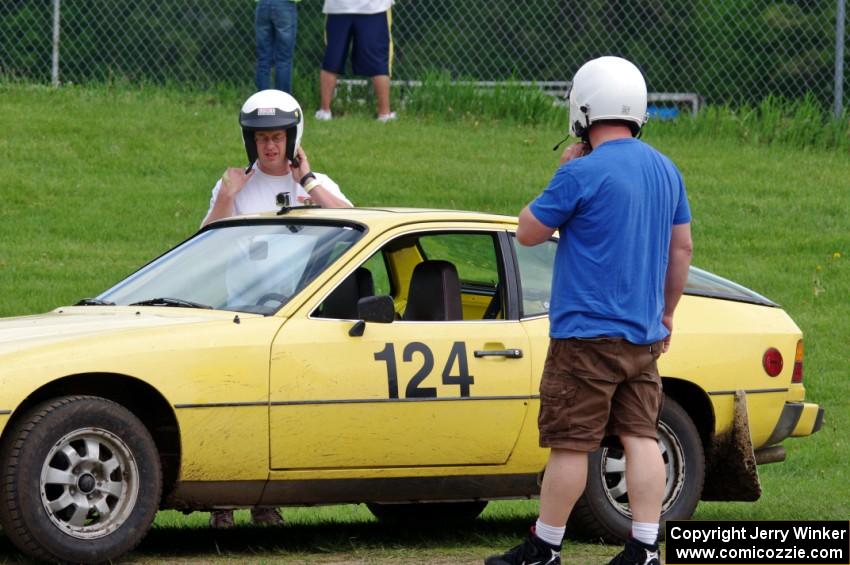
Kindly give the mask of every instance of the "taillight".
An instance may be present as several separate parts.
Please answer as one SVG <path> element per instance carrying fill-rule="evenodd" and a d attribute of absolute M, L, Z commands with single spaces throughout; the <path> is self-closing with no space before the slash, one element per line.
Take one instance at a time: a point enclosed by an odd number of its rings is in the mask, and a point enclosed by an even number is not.
<path fill-rule="evenodd" d="M 783 366 L 783 359 L 781 354 L 777 348 L 770 348 L 763 354 L 763 366 L 766 373 L 771 377 L 775 377 L 781 373 Z"/>
<path fill-rule="evenodd" d="M 799 340 L 797 344 L 795 356 L 795 360 L 792 377 L 792 383 L 802 383 L 803 377 L 803 360 L 804 352 L 803 341 Z"/>

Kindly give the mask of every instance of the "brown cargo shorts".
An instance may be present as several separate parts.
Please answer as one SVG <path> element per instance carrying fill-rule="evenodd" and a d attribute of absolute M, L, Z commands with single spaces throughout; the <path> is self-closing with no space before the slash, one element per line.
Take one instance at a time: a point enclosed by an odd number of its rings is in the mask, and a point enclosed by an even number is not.
<path fill-rule="evenodd" d="M 589 339 L 551 339 L 540 386 L 540 410 L 538 420 L 540 446 L 589 452 L 597 449 L 606 436 L 630 435 L 657 439 L 657 428 L 663 396 L 661 383 L 656 363 L 664 343 L 660 341 L 651 345 L 635 345 L 621 338 L 607 338 Z"/>

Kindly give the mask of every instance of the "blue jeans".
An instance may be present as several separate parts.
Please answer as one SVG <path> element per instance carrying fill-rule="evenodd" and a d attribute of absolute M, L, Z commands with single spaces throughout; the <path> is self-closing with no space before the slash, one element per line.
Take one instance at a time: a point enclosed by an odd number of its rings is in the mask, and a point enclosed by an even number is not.
<path fill-rule="evenodd" d="M 255 81 L 257 90 L 264 90 L 270 88 L 270 73 L 273 64 L 275 72 L 275 88 L 291 94 L 291 77 L 296 38 L 297 18 L 297 4 L 289 0 L 260 0 L 257 5 L 255 15 L 256 47 L 257 61 Z"/>

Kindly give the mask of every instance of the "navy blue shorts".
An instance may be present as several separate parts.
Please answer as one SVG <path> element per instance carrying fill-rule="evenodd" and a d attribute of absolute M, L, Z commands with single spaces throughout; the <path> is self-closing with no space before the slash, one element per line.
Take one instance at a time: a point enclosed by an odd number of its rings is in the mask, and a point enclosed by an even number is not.
<path fill-rule="evenodd" d="M 352 48 L 351 62 L 354 74 L 364 76 L 390 75 L 392 54 L 391 23 L 391 10 L 374 14 L 328 14 L 326 22 L 326 48 L 322 66 L 323 70 L 336 74 L 343 74 L 350 45 Z"/>

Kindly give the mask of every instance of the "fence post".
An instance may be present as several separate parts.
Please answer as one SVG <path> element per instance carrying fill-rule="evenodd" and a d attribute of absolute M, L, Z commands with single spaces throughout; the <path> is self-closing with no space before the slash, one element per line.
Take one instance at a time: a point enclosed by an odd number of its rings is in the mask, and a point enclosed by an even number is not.
<path fill-rule="evenodd" d="M 54 0 L 53 5 L 53 22 L 52 45 L 52 60 L 51 77 L 53 86 L 55 87 L 59 86 L 59 49 L 60 27 L 60 4 L 61 0 Z"/>
<path fill-rule="evenodd" d="M 844 68 L 844 53 L 846 9 L 845 0 L 837 0 L 836 29 L 835 61 L 834 94 L 834 114 L 837 119 L 841 117 L 843 112 Z"/>

